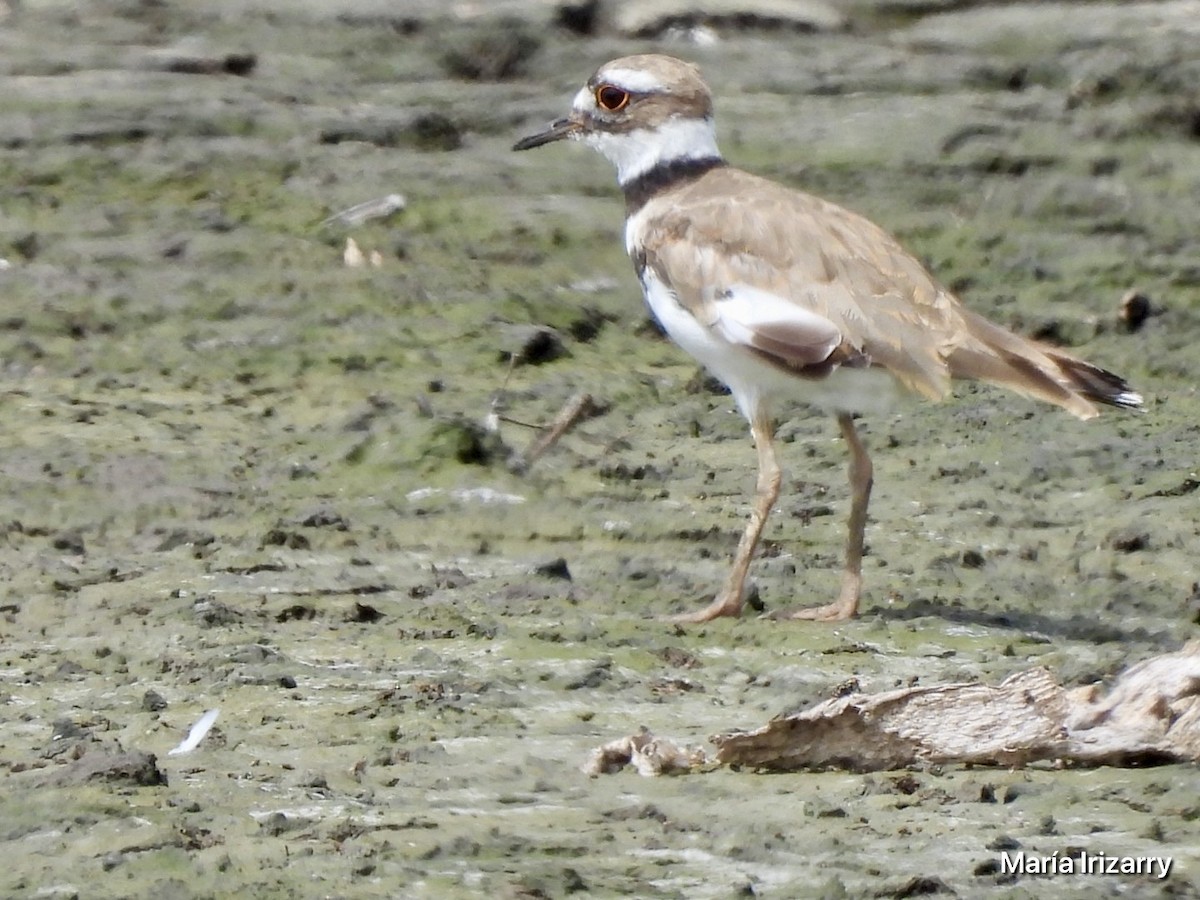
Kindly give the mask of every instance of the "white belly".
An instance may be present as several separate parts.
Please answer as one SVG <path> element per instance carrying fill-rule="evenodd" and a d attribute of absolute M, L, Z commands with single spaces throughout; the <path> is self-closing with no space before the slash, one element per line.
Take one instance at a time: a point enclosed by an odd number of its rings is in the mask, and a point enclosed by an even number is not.
<path fill-rule="evenodd" d="M 751 350 L 728 341 L 702 324 L 678 303 L 673 293 L 649 269 L 643 275 L 644 297 L 655 317 L 673 341 L 693 356 L 730 389 L 741 412 L 749 419 L 758 411 L 767 411 L 789 401 L 802 403 L 833 412 L 883 412 L 893 406 L 900 391 L 898 383 L 883 370 L 871 368 L 838 368 L 826 378 L 808 379 L 791 375 L 765 361 Z"/>

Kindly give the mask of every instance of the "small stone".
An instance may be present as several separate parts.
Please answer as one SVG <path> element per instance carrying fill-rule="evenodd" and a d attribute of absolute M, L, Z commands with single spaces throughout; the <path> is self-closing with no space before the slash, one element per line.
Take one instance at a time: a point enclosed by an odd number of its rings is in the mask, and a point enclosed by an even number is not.
<path fill-rule="evenodd" d="M 964 567 L 975 569 L 983 568 L 986 563 L 986 558 L 978 550 L 969 549 L 962 552 L 961 560 Z"/>
<path fill-rule="evenodd" d="M 1118 317 L 1128 331 L 1132 333 L 1138 331 L 1149 317 L 1153 314 L 1153 308 L 1150 299 L 1144 294 L 1135 290 L 1130 290 L 1123 297 L 1120 303 L 1119 313 Z"/>
<path fill-rule="evenodd" d="M 508 327 L 505 337 L 506 346 L 499 354 L 499 361 L 519 365 L 541 365 L 558 359 L 568 354 L 562 339 L 554 329 L 537 325 L 516 325 Z"/>
<path fill-rule="evenodd" d="M 1147 549 L 1150 544 L 1150 537 L 1148 533 L 1135 528 L 1131 527 L 1117 530 L 1109 534 L 1107 541 L 1109 547 L 1115 551 L 1122 553 L 1133 553 Z"/>
<path fill-rule="evenodd" d="M 995 838 L 986 845 L 986 849 L 995 852 L 1013 851 L 1021 848 L 1021 842 L 1012 836 L 1006 835 L 1000 835 Z"/>
<path fill-rule="evenodd" d="M 561 557 L 534 567 L 534 574 L 544 577 L 571 581 L 572 577 L 565 559 Z"/>
<path fill-rule="evenodd" d="M 86 550 L 82 535 L 77 529 L 68 529 L 55 534 L 51 540 L 51 546 L 56 550 L 75 555 L 84 555 Z"/>

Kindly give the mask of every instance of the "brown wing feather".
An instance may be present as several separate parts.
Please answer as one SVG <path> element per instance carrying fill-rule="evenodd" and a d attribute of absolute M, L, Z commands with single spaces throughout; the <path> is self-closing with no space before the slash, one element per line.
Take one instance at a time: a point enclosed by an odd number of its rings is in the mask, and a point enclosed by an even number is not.
<path fill-rule="evenodd" d="M 936 399 L 947 394 L 951 374 L 944 359 L 963 330 L 952 299 L 892 237 L 865 219 L 814 196 L 790 190 L 737 169 L 715 169 L 686 189 L 648 203 L 646 235 L 655 234 L 644 245 L 647 263 L 666 274 L 690 312 L 707 322 L 712 293 L 742 282 L 787 299 L 833 322 L 842 332 L 841 358 L 867 357 L 875 365 L 886 367 L 907 387 Z"/>
<path fill-rule="evenodd" d="M 906 387 L 934 399 L 947 395 L 951 378 L 986 380 L 1055 404 L 1085 419 L 1097 414 L 1092 400 L 1119 405 L 1136 405 L 1125 381 L 1075 358 L 1012 333 L 970 312 L 888 233 L 861 216 L 829 202 L 729 167 L 712 170 L 686 187 L 651 200 L 642 211 L 645 261 L 674 287 L 682 304 L 702 322 L 711 322 L 714 294 L 736 284 L 747 284 L 786 299 L 830 320 L 840 329 L 843 341 L 823 366 L 814 366 L 804 374 L 825 374 L 841 362 L 865 359 L 888 370 Z M 761 350 L 785 360 L 789 356 L 786 333 L 763 334 Z M 808 361 L 809 348 L 797 347 L 794 355 Z M 1109 379 L 1089 377 L 1099 371 Z"/>

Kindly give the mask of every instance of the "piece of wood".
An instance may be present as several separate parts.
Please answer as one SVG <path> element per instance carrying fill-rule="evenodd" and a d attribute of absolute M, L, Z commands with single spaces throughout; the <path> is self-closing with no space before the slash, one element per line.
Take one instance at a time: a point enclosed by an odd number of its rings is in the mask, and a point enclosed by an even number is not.
<path fill-rule="evenodd" d="M 602 410 L 588 393 L 581 392 L 572 396 L 538 438 L 509 464 L 514 472 L 525 474 L 537 459 L 555 444 L 568 430 L 581 421 L 599 414 Z"/>
<path fill-rule="evenodd" d="M 1178 652 L 1154 657 L 1125 670 L 1107 693 L 1098 684 L 1071 690 L 1059 686 L 1049 671 L 1041 667 L 1013 675 L 997 686 L 964 684 L 896 690 L 873 695 L 855 694 L 826 701 L 800 713 L 777 718 L 755 731 L 714 736 L 718 763 L 776 770 L 843 768 L 858 771 L 891 769 L 918 764 L 953 763 L 1016 766 L 1047 760 L 1079 765 L 1122 765 L 1177 761 L 1200 761 L 1200 642 L 1191 642 Z"/>
<path fill-rule="evenodd" d="M 1193 641 L 1177 652 L 1159 655 L 1127 668 L 1107 692 L 1098 684 L 1070 690 L 1061 686 L 1047 669 L 1040 667 L 1012 675 L 998 685 L 968 684 L 905 688 L 876 694 L 855 693 L 825 701 L 800 712 L 779 716 L 755 731 L 718 734 L 711 739 L 718 749 L 713 759 L 692 755 L 692 768 L 715 764 L 771 771 L 842 769 L 861 772 L 936 764 L 964 764 L 1012 767 L 1042 761 L 1085 766 L 1200 762 L 1200 641 Z M 654 736 L 644 733 L 627 740 L 630 751 L 654 744 Z M 593 771 L 613 771 L 622 755 L 611 751 Z M 645 775 L 687 769 L 668 765 L 664 767 L 638 766 Z"/>

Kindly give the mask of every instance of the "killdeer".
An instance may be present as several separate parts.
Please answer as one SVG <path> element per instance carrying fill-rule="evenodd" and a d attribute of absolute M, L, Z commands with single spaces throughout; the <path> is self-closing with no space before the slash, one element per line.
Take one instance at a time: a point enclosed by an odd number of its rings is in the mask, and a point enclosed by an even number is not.
<path fill-rule="evenodd" d="M 1097 403 L 1136 409 L 1143 400 L 1121 377 L 1054 348 L 1023 338 L 969 311 L 887 232 L 854 212 L 727 165 L 715 140 L 712 96 L 695 65 L 659 54 L 620 58 L 603 65 L 575 96 L 570 114 L 515 144 L 514 150 L 526 150 L 564 139 L 583 141 L 613 162 L 626 203 L 625 242 L 651 311 L 670 337 L 727 385 L 749 425 L 758 456 L 757 496 L 725 585 L 709 606 L 678 619 L 697 622 L 741 614 L 748 569 L 767 518 L 780 493 L 781 473 L 775 446 L 775 411 L 780 401 L 792 398 L 833 413 L 850 453 L 851 508 L 841 592 L 833 603 L 774 614 L 776 618 L 839 620 L 855 616 L 860 602 L 864 531 L 873 476 L 872 462 L 854 424 L 854 414 L 877 410 L 900 388 L 937 400 L 949 394 L 952 379 L 984 380 L 1054 404 L 1085 420 L 1098 415 Z"/>

